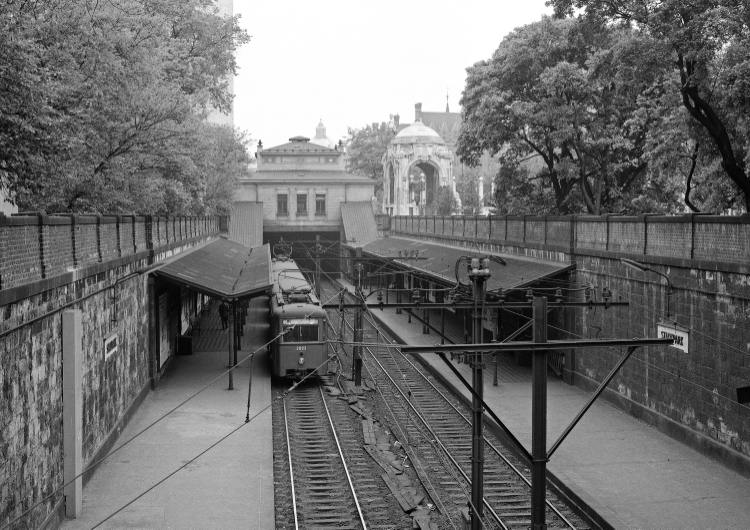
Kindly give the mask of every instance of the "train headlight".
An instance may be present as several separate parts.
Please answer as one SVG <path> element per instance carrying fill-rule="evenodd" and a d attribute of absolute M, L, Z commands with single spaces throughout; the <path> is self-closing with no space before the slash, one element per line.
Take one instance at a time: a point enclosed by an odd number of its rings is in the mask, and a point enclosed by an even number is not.
<path fill-rule="evenodd" d="M 304 356 L 301 352 L 300 355 L 298 362 L 299 365 L 304 365 L 305 362 L 304 357 Z"/>

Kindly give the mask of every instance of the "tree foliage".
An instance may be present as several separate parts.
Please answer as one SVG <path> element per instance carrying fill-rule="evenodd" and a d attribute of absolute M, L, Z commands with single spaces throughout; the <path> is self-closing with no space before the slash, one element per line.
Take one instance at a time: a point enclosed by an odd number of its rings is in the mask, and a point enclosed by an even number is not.
<path fill-rule="evenodd" d="M 478 215 L 481 211 L 482 206 L 479 194 L 479 188 L 483 174 L 481 165 L 473 167 L 467 167 L 461 168 L 461 172 L 455 177 L 457 181 L 457 191 L 461 199 L 461 213 L 465 215 Z"/>
<path fill-rule="evenodd" d="M 725 207 L 744 206 L 745 211 L 750 211 L 750 178 L 748 171 L 750 152 L 750 134 L 747 118 L 750 107 L 750 4 L 743 0 L 696 0 L 688 2 L 681 0 L 548 0 L 558 17 L 572 16 L 575 9 L 583 9 L 587 20 L 622 21 L 640 29 L 652 39 L 669 47 L 671 54 L 671 66 L 678 80 L 670 87 L 678 97 L 680 103 L 700 131 L 691 130 L 691 143 L 698 146 L 696 162 L 700 157 L 705 169 L 698 174 L 715 189 L 724 189 L 730 194 L 709 193 L 709 203 L 723 202 Z M 734 186 L 728 186 L 713 168 L 718 164 Z M 696 165 L 691 157 L 689 175 L 693 175 Z"/>
<path fill-rule="evenodd" d="M 433 206 L 435 210 L 435 215 L 444 216 L 450 215 L 454 213 L 457 213 L 459 206 L 457 199 L 450 186 L 440 186 L 438 189 L 433 202 Z"/>
<path fill-rule="evenodd" d="M 179 214 L 226 210 L 227 193 L 246 164 L 245 137 L 234 129 L 207 125 L 204 121 L 211 108 L 228 111 L 232 105 L 226 77 L 236 72 L 234 50 L 249 39 L 236 18 L 220 16 L 210 0 L 112 0 L 104 3 L 93 0 L 32 0 L 25 2 L 5 2 L 0 7 L 0 186 L 21 209 L 45 209 L 49 211 L 168 213 Z M 224 161 L 215 159 L 221 151 L 230 155 Z"/>
<path fill-rule="evenodd" d="M 635 213 L 647 204 L 662 203 L 674 210 L 678 198 L 673 189 L 650 186 L 645 149 L 647 132 L 642 123 L 631 121 L 640 104 L 640 95 L 667 74 L 664 48 L 632 28 L 610 26 L 590 21 L 544 19 L 517 29 L 504 39 L 490 60 L 481 62 L 468 69 L 467 85 L 461 101 L 464 121 L 457 145 L 458 155 L 469 164 L 476 164 L 484 153 L 498 154 L 505 169 L 497 175 L 510 182 L 496 182 L 496 198 L 506 201 L 501 210 L 515 210 L 528 199 L 519 192 L 533 196 L 535 205 L 550 205 L 550 211 L 564 213 L 583 211 L 596 214 L 611 211 Z"/>
<path fill-rule="evenodd" d="M 347 154 L 347 171 L 370 178 L 377 181 L 376 190 L 382 190 L 384 178 L 383 167 L 383 157 L 391 140 L 395 137 L 395 132 L 384 123 L 368 125 L 358 129 L 348 128 L 348 135 L 346 140 Z"/>

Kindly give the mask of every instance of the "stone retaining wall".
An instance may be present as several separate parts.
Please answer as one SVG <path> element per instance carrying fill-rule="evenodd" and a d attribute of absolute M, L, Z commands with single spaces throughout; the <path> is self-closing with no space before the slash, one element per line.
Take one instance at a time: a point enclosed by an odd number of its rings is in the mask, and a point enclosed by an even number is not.
<path fill-rule="evenodd" d="M 63 474 L 62 435 L 62 311 L 67 308 L 81 309 L 83 316 L 83 453 L 85 465 L 91 462 L 98 449 L 121 426 L 122 418 L 150 382 L 148 293 L 147 276 L 137 270 L 218 235 L 219 218 L 134 217 L 130 216 L 69 216 L 23 215 L 8 217 L 0 214 L 0 527 L 61 487 Z M 12 528 L 39 528 L 56 521 L 63 496 L 59 491 Z M 106 359 L 103 353 L 103 339 L 114 334 L 118 337 L 117 351 Z"/>
<path fill-rule="evenodd" d="M 628 308 L 579 311 L 571 321 L 570 337 L 628 338 L 657 336 L 657 323 L 676 324 L 688 332 L 688 352 L 673 347 L 645 348 L 635 353 L 611 383 L 608 398 L 623 409 L 750 477 L 750 407 L 737 403 L 736 388 L 750 385 L 750 214 L 735 217 L 698 215 L 588 216 L 394 217 L 389 221 L 392 235 L 547 259 L 576 263 L 576 286 L 591 286 L 590 294 L 600 300 L 606 286 L 615 298 L 631 302 Z M 614 366 L 621 352 L 610 349 L 586 349 L 566 355 L 566 380 L 592 391 Z M 625 267 L 620 258 L 633 259 L 669 277 L 673 293 L 668 297 L 665 279 L 653 272 L 644 272 Z M 585 291 L 572 291 L 583 301 Z"/>

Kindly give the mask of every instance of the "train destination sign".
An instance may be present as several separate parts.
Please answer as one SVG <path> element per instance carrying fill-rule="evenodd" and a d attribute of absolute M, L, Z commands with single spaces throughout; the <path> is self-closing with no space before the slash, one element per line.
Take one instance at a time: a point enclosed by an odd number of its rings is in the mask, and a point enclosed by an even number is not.
<path fill-rule="evenodd" d="M 657 338 L 669 338 L 674 340 L 674 342 L 671 346 L 679 349 L 687 353 L 688 352 L 689 338 L 689 333 L 687 329 L 671 324 L 657 323 Z"/>

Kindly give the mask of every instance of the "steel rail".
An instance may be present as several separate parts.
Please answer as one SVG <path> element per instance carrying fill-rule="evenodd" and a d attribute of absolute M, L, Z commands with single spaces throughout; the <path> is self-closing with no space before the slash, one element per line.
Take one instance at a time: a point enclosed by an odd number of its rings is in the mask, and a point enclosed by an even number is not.
<path fill-rule="evenodd" d="M 426 483 L 425 488 L 430 494 L 433 500 L 442 507 L 442 510 L 438 509 L 438 512 L 446 516 L 452 527 L 457 530 L 455 523 L 450 517 L 447 509 L 436 488 L 424 470 L 422 472 L 425 476 L 423 479 L 415 465 L 415 470 L 423 484 Z M 395 427 L 399 429 L 406 439 L 408 439 L 408 435 L 404 430 L 400 424 L 393 409 L 385 397 L 381 388 L 377 385 L 375 389 L 381 397 L 385 406 L 393 419 Z M 406 443 L 403 447 L 412 462 L 422 467 L 413 449 Z M 374 381 L 375 379 L 371 370 L 366 362 L 363 366 Z M 349 322 L 345 322 L 347 327 L 353 331 L 353 327 Z M 426 438 L 426 434 L 420 431 L 421 435 Z M 451 473 L 458 483 L 459 479 Z M 373 353 L 367 348 L 371 355 Z"/>
<path fill-rule="evenodd" d="M 409 405 L 425 426 L 433 437 L 438 445 L 467 482 L 471 483 L 469 478 L 453 457 L 422 415 L 405 395 L 399 386 L 376 357 L 368 345 L 363 346 L 401 395 L 405 402 Z M 422 372 L 405 354 L 399 352 L 401 356 L 451 407 L 467 423 L 472 424 L 464 415 Z M 484 439 L 497 456 L 530 488 L 531 483 L 485 435 Z M 366 318 L 380 336 L 391 345 L 396 344 L 381 332 L 369 306 L 365 305 L 366 311 Z M 565 525 L 574 530 L 576 528 L 548 498 L 545 503 Z M 485 505 L 492 514 L 498 524 L 507 529 L 505 525 L 486 499 L 483 499 Z M 351 324 L 344 319 L 345 325 L 353 329 Z M 356 295 L 347 292 L 351 297 Z"/>
<path fill-rule="evenodd" d="M 471 420 L 464 415 L 448 398 L 414 363 L 408 356 L 401 354 L 403 358 L 444 400 L 467 424 L 471 425 Z M 531 487 L 531 483 L 511 461 L 485 436 L 485 441 L 489 446 L 529 488 Z M 575 525 L 568 520 L 548 498 L 546 504 L 568 527 L 575 530 Z M 373 321 L 374 317 L 369 316 L 371 325 L 376 326 L 378 325 Z M 381 334 L 385 339 L 392 343 L 386 336 Z"/>
<path fill-rule="evenodd" d="M 391 382 L 391 383 L 427 429 L 437 444 L 462 476 L 467 483 L 471 483 L 470 479 L 456 460 L 440 439 L 432 428 L 429 423 L 411 402 L 400 387 L 377 358 L 370 348 L 366 346 L 363 348 L 368 351 L 373 360 L 377 363 L 380 369 Z M 505 530 L 509 530 L 508 528 L 486 499 L 483 499 L 485 507 L 489 510 L 496 522 Z M 346 324 L 351 328 L 351 324 Z"/>
<path fill-rule="evenodd" d="M 318 387 L 329 422 L 337 447 L 338 452 L 341 459 L 352 494 L 360 519 L 363 529 L 367 530 L 367 526 L 358 499 L 346 462 L 336 431 L 331 415 L 326 402 L 325 395 L 318 379 Z"/>
<path fill-rule="evenodd" d="M 401 354 L 403 359 L 442 397 L 446 403 L 452 407 L 454 411 L 460 415 L 467 424 L 471 425 L 471 420 L 464 415 L 443 393 L 413 362 L 408 356 Z M 517 468 L 490 440 L 485 437 L 485 441 L 491 448 L 510 468 L 516 475 L 524 481 L 530 489 L 531 483 Z M 546 504 L 569 528 L 574 529 L 576 528 L 547 498 Z M 377 324 L 374 320 L 374 316 L 369 315 L 370 324 L 377 328 Z M 388 339 L 385 335 L 381 333 L 385 340 L 393 343 L 393 341 Z"/>
<path fill-rule="evenodd" d="M 282 398 L 282 402 L 284 414 L 284 422 L 287 446 L 288 460 L 289 460 L 290 478 L 292 497 L 293 510 L 294 516 L 295 530 L 299 530 L 298 517 L 296 501 L 296 496 L 294 482 L 294 475 L 292 467 L 292 460 L 288 424 L 288 417 L 286 405 L 286 400 Z"/>
<path fill-rule="evenodd" d="M 386 375 L 393 385 L 401 395 L 404 400 L 409 406 L 434 438 L 436 442 L 450 460 L 451 462 L 461 474 L 466 482 L 471 484 L 471 481 L 460 465 L 446 447 L 421 413 L 411 402 L 411 401 L 377 358 L 369 347 L 365 347 L 365 350 L 369 352 L 371 357 L 378 365 L 381 371 Z M 505 524 L 486 499 L 484 499 L 484 505 L 491 513 L 496 522 L 505 530 L 509 530 Z"/>

